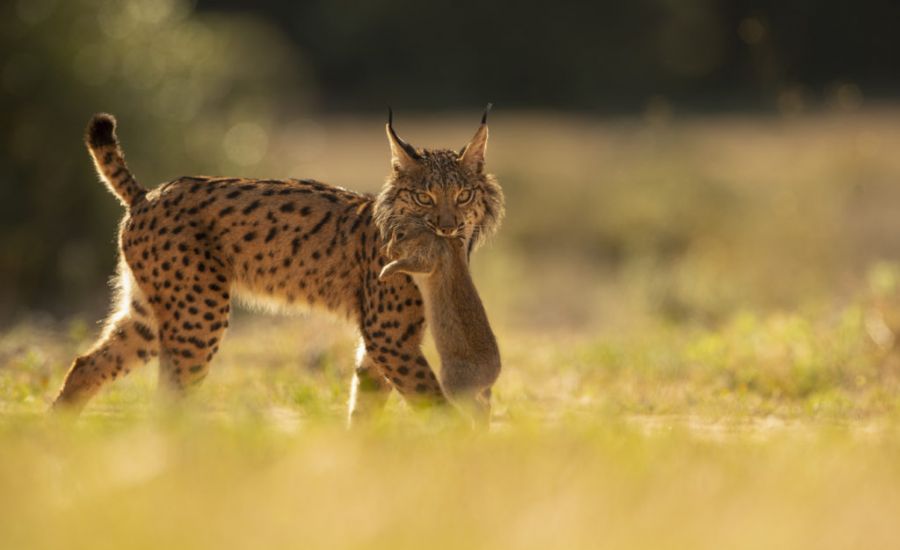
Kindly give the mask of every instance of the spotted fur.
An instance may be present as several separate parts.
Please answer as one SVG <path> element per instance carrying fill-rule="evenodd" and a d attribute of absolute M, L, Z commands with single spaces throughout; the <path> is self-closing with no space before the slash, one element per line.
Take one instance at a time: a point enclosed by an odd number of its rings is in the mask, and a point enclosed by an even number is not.
<path fill-rule="evenodd" d="M 378 198 L 307 180 L 276 180 L 212 177 L 182 177 L 148 190 L 139 185 L 125 163 L 112 115 L 95 115 L 88 128 L 86 143 L 103 181 L 128 209 L 119 229 L 119 273 L 115 289 L 120 297 L 97 344 L 73 362 L 54 407 L 79 410 L 104 384 L 128 373 L 133 368 L 159 356 L 161 386 L 180 393 L 204 380 L 229 324 L 232 302 L 236 296 L 285 308 L 318 306 L 346 318 L 360 329 L 362 344 L 352 385 L 351 416 L 366 415 L 380 408 L 393 387 L 414 406 L 445 402 L 444 392 L 420 349 L 425 323 L 423 297 L 409 275 L 382 282 L 378 276 L 386 262 L 383 236 L 400 226 L 394 220 L 429 214 L 410 208 L 397 189 L 417 183 L 439 189 L 443 177 L 455 178 L 446 163 L 394 170 Z M 487 226 L 494 230 L 502 212 L 502 196 L 492 177 L 478 174 L 477 181 L 491 181 L 495 185 L 493 215 L 461 217 L 460 232 L 474 243 L 481 240 Z M 470 156 L 458 155 L 458 165 L 473 174 Z M 446 158 L 446 152 L 421 151 L 424 158 Z M 464 181 L 453 179 L 453 187 Z"/>

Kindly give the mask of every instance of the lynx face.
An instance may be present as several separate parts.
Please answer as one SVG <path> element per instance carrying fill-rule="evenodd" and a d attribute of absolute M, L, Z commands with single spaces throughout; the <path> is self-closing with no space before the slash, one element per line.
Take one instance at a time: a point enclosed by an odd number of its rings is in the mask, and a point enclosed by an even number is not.
<path fill-rule="evenodd" d="M 471 142 L 460 152 L 442 149 L 434 150 L 417 150 L 396 136 L 389 122 L 387 130 L 392 152 L 392 171 L 375 204 L 375 220 L 389 249 L 394 238 L 401 238 L 412 228 L 423 226 L 442 237 L 460 237 L 465 240 L 470 251 L 489 237 L 498 229 L 504 213 L 503 195 L 499 185 L 493 176 L 484 172 L 484 157 L 488 134 L 487 126 L 484 120 Z"/>

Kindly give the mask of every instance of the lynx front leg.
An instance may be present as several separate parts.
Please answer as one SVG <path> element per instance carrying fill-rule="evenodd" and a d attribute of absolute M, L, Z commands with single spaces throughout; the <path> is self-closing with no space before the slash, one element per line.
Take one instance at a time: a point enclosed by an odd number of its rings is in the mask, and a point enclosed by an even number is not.
<path fill-rule="evenodd" d="M 374 362 L 390 383 L 404 398 L 413 408 L 428 408 L 435 405 L 442 405 L 447 403 L 440 384 L 420 350 L 407 350 L 413 353 L 383 354 L 380 349 L 373 354 Z"/>
<path fill-rule="evenodd" d="M 382 410 L 390 394 L 391 386 L 371 357 L 366 352 L 364 343 L 361 343 L 358 355 L 357 363 L 352 382 L 348 411 L 348 427 L 360 422 L 372 419 Z"/>
<path fill-rule="evenodd" d="M 378 276 L 384 264 L 383 262 L 368 275 L 368 285 L 363 302 L 363 315 L 360 321 L 360 330 L 365 347 L 366 355 L 381 375 L 414 407 L 422 408 L 437 404 L 447 404 L 438 379 L 420 350 L 425 327 L 424 306 L 422 298 L 410 275 L 395 274 L 387 280 L 379 280 Z"/>
<path fill-rule="evenodd" d="M 404 325 L 397 321 L 386 321 L 364 330 L 363 335 L 367 357 L 378 371 L 404 398 L 409 403 L 418 409 L 438 404 L 445 404 L 446 400 L 438 380 L 421 351 L 420 346 L 425 320 L 420 319 Z"/>

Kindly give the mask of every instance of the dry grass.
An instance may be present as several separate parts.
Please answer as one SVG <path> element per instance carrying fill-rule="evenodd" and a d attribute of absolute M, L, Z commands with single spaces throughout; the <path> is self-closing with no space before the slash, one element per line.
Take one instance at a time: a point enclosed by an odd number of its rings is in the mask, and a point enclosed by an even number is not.
<path fill-rule="evenodd" d="M 239 314 L 205 385 L 189 404 L 175 410 L 157 406 L 153 369 L 141 371 L 107 390 L 76 423 L 49 421 L 42 415 L 73 355 L 88 346 L 95 330 L 82 316 L 68 321 L 27 318 L 0 336 L 0 506 L 0 548 L 314 547 L 463 548 L 895 548 L 900 541 L 893 524 L 900 511 L 900 360 L 893 337 L 900 326 L 899 218 L 895 214 L 900 112 L 881 110 L 793 119 L 731 118 L 667 122 L 577 120 L 526 114 L 495 116 L 490 156 L 509 196 L 509 217 L 498 239 L 475 257 L 474 272 L 501 344 L 505 369 L 497 388 L 497 419 L 490 434 L 472 434 L 439 413 L 419 418 L 394 399 L 380 422 L 353 433 L 342 428 L 355 335 L 350 328 L 318 315 L 295 319 Z M 319 177 L 349 187 L 375 191 L 386 163 L 379 121 L 322 121 L 314 143 L 308 125 L 283 128 L 258 175 Z M 454 117 L 437 123 L 397 121 L 402 135 L 419 144 L 463 143 L 474 128 Z"/>

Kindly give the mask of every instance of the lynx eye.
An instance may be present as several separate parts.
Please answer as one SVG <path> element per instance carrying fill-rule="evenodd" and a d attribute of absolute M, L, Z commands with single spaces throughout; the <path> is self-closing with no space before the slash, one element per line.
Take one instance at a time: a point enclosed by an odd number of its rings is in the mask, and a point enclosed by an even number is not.
<path fill-rule="evenodd" d="M 459 192 L 456 198 L 456 202 L 461 205 L 465 204 L 471 201 L 474 195 L 471 189 L 464 189 Z"/>
<path fill-rule="evenodd" d="M 416 192 L 412 194 L 415 201 L 422 206 L 430 206 L 434 204 L 434 201 L 430 194 L 423 192 Z"/>

